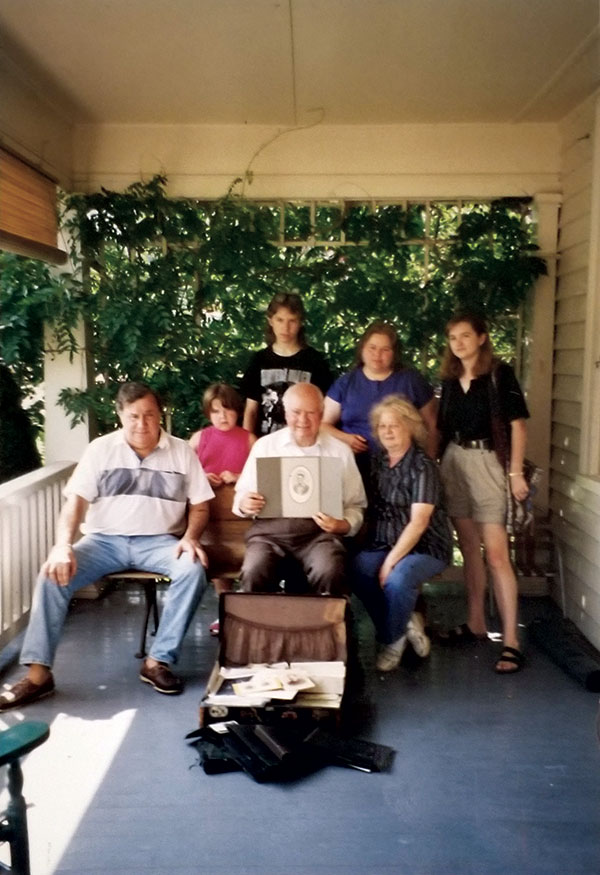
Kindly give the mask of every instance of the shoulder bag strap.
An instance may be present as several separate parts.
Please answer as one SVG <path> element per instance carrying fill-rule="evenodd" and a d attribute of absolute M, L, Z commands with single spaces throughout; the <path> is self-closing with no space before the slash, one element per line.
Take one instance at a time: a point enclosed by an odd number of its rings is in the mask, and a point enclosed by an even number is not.
<path fill-rule="evenodd" d="M 493 368 L 490 374 L 489 384 L 488 382 L 491 419 L 493 447 L 504 470 L 507 471 L 510 463 L 510 448 L 505 421 L 502 415 L 498 390 L 497 375 L 497 369 Z"/>

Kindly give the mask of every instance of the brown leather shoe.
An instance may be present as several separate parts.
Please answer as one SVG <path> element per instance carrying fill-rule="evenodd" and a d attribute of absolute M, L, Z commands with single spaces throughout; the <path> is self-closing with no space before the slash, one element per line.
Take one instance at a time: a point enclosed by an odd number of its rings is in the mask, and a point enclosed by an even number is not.
<path fill-rule="evenodd" d="M 40 699 L 50 695 L 55 692 L 55 686 L 53 678 L 51 674 L 42 684 L 35 684 L 27 677 L 25 677 L 0 694 L 0 712 L 30 704 Z"/>
<path fill-rule="evenodd" d="M 145 683 L 151 684 L 158 692 L 165 694 L 179 694 L 183 692 L 183 683 L 181 679 L 174 675 L 166 664 L 160 663 L 153 667 L 149 667 L 145 661 L 140 671 L 139 677 Z"/>

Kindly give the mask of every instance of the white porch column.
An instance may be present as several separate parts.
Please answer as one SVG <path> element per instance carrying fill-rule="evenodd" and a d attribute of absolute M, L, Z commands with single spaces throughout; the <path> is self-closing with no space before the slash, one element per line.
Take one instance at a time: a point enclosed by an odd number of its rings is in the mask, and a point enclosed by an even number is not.
<path fill-rule="evenodd" d="M 544 476 L 535 497 L 535 506 L 544 511 L 548 511 L 551 444 L 553 362 L 554 320 L 556 277 L 558 224 L 561 195 L 556 193 L 541 193 L 534 196 L 538 225 L 538 244 L 547 265 L 547 275 L 538 278 L 531 292 L 528 306 L 530 323 L 529 330 L 530 338 L 529 363 L 527 384 L 528 394 L 527 401 L 531 417 L 528 423 L 527 456 L 544 469 Z"/>
<path fill-rule="evenodd" d="M 57 353 L 53 351 L 53 331 L 46 326 L 45 335 L 45 356 L 44 375 L 45 397 L 45 464 L 60 461 L 78 461 L 90 439 L 89 424 L 87 414 L 83 423 L 71 428 L 70 419 L 63 407 L 58 404 L 58 397 L 61 390 L 67 387 L 85 389 L 88 384 L 87 355 L 84 326 L 82 322 L 76 329 L 75 334 L 79 350 L 71 358 L 68 353 Z"/>

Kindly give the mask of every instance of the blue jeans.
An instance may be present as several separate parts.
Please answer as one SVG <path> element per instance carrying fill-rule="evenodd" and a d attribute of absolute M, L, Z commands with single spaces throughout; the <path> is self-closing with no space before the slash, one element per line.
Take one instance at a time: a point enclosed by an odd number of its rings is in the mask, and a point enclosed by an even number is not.
<path fill-rule="evenodd" d="M 179 539 L 171 535 L 133 536 L 111 536 L 92 534 L 84 537 L 73 546 L 77 562 L 77 570 L 67 586 L 60 586 L 40 573 L 33 599 L 30 621 L 25 636 L 20 659 L 22 664 L 38 663 L 48 667 L 52 666 L 71 598 L 78 590 L 112 572 L 134 569 L 159 573 L 171 579 L 163 608 L 158 630 L 149 654 L 152 658 L 164 663 L 176 663 L 184 636 L 207 585 L 205 570 L 197 559 L 194 563 L 187 552 L 176 559 L 175 549 Z"/>
<path fill-rule="evenodd" d="M 351 581 L 352 590 L 362 601 L 374 624 L 378 641 L 383 644 L 390 644 L 402 636 L 415 606 L 420 585 L 431 577 L 441 572 L 446 566 L 446 562 L 426 554 L 409 554 L 398 562 L 387 577 L 383 589 L 379 582 L 378 573 L 389 551 L 388 549 L 362 550 L 354 559 Z"/>

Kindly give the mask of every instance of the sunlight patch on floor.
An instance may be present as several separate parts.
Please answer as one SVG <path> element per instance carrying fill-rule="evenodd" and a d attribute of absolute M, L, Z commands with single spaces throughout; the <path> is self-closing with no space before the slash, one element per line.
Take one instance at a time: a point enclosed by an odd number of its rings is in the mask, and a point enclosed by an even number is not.
<path fill-rule="evenodd" d="M 28 807 L 28 825 L 30 846 L 31 870 L 36 875 L 50 875 L 54 872 L 96 793 L 132 723 L 136 709 L 121 711 L 107 720 L 86 720 L 60 713 L 51 723 L 49 740 L 23 760 L 24 794 Z M 0 810 L 5 810 L 8 798 L 4 779 L 0 802 Z M 3 845 L 0 859 L 5 863 L 9 861 L 8 847 Z"/>

